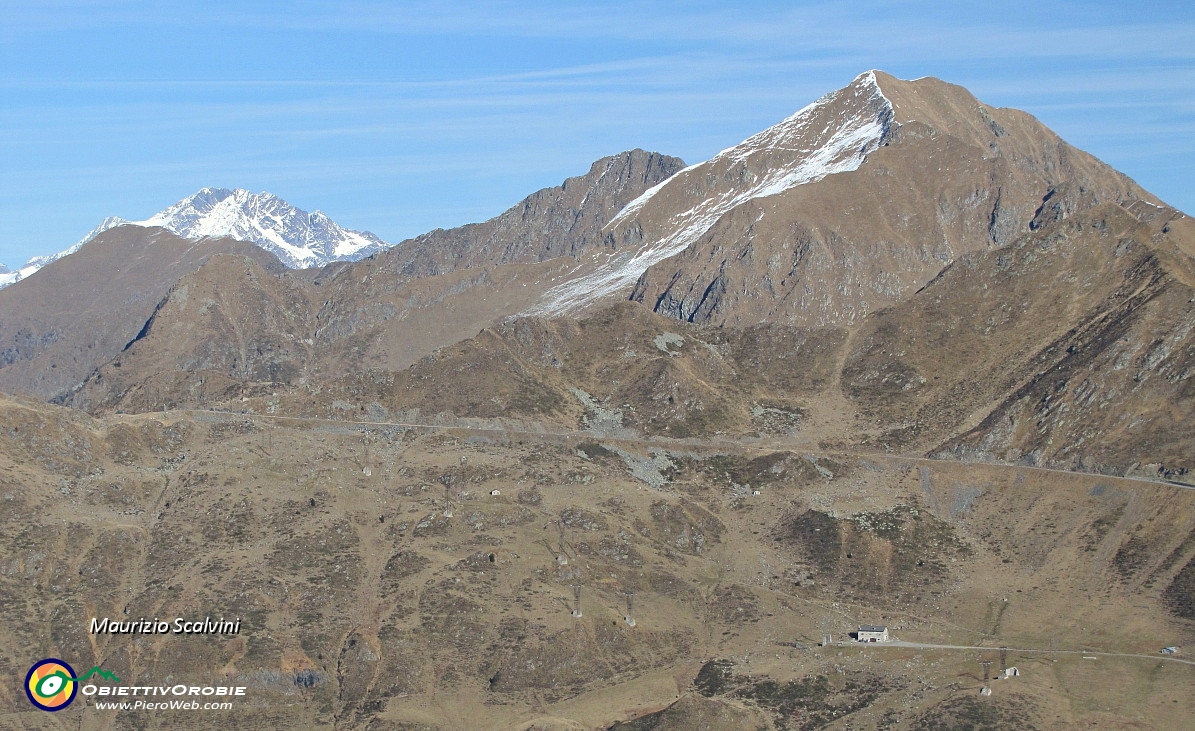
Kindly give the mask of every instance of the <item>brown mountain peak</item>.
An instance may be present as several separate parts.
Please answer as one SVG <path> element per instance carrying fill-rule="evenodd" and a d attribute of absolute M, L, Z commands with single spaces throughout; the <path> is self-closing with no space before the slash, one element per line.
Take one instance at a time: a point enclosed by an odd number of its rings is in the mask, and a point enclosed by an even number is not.
<path fill-rule="evenodd" d="M 462 269 L 517 263 L 537 262 L 564 255 L 576 255 L 601 241 L 600 230 L 618 211 L 646 189 L 666 179 L 685 165 L 681 159 L 636 148 L 594 161 L 586 174 L 568 178 L 561 185 L 539 190 L 499 215 L 486 221 L 447 230 L 438 229 L 403 242 L 378 256 L 376 261 L 385 270 L 394 272 L 405 278 L 428 277 Z"/>
<path fill-rule="evenodd" d="M 212 256 L 225 252 L 254 258 L 267 272 L 285 269 L 274 255 L 252 244 L 226 239 L 187 240 L 159 227 L 121 226 L 101 233 L 72 254 L 47 265 L 35 275 L 0 291 L 0 391 L 29 394 L 46 399 L 74 387 L 96 368 L 118 354 L 136 335 L 159 303 L 179 279 L 201 267 Z"/>
<path fill-rule="evenodd" d="M 556 286 L 531 313 L 547 315 L 580 311 L 628 294 L 659 312 L 683 319 L 732 325 L 771 320 L 813 325 L 850 323 L 915 291 L 961 253 L 1006 245 L 1026 232 L 1052 191 L 1077 191 L 1054 202 L 1061 217 L 1103 202 L 1154 200 L 1125 176 L 1067 144 L 1029 114 L 986 106 L 962 87 L 931 78 L 903 81 L 881 71 L 869 71 L 786 119 L 701 164 L 686 169 L 631 203 L 607 225 L 606 236 L 615 252 L 582 278 Z"/>

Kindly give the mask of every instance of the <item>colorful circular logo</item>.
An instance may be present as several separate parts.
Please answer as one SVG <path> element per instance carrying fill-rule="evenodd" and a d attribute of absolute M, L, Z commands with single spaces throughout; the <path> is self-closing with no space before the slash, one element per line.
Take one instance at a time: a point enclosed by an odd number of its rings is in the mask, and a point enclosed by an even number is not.
<path fill-rule="evenodd" d="M 33 665 L 26 677 L 25 690 L 30 702 L 39 709 L 52 712 L 61 710 L 69 706 L 76 696 L 78 689 L 73 668 L 65 662 L 54 658 L 47 658 Z"/>

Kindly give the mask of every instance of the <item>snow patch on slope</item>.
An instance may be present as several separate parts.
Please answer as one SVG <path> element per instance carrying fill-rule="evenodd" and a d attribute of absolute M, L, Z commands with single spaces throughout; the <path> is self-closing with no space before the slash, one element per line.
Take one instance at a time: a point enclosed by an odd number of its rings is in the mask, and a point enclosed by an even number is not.
<path fill-rule="evenodd" d="M 867 72 L 843 89 L 824 96 L 783 121 L 706 161 L 689 167 L 641 194 L 620 211 L 603 230 L 611 231 L 632 221 L 654 197 L 672 186 L 683 187 L 690 176 L 715 178 L 715 173 L 731 168 L 762 169 L 762 174 L 745 176 L 748 185 L 732 185 L 716 195 L 705 196 L 698 204 L 671 216 L 666 227 L 669 233 L 634 250 L 616 253 L 586 276 L 550 289 L 528 315 L 553 316 L 573 311 L 593 301 L 631 287 L 650 266 L 678 254 L 702 237 L 725 214 L 748 201 L 778 194 L 837 173 L 855 171 L 881 143 L 891 125 L 894 112 L 891 102 L 883 94 L 873 72 Z M 846 111 L 840 117 L 830 110 L 840 107 Z"/>

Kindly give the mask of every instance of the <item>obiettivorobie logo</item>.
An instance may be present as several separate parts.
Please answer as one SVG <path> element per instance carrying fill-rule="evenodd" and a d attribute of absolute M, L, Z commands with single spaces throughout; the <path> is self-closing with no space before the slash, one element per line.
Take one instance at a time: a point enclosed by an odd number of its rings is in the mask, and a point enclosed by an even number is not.
<path fill-rule="evenodd" d="M 98 696 L 94 701 L 94 708 L 98 710 L 128 711 L 181 710 L 229 710 L 233 708 L 232 698 L 246 695 L 246 686 L 174 685 L 126 685 L 113 673 L 96 666 L 77 678 L 73 669 L 67 662 L 54 658 L 46 658 L 34 664 L 26 675 L 25 690 L 29 700 L 36 708 L 51 712 L 62 710 L 70 705 L 79 693 L 87 697 Z M 83 684 L 94 676 L 112 685 L 98 685 L 94 682 Z"/>
<path fill-rule="evenodd" d="M 25 684 L 25 691 L 30 702 L 39 709 L 50 712 L 62 710 L 70 705 L 78 693 L 79 683 L 97 675 L 106 680 L 119 683 L 120 679 L 112 673 L 103 670 L 97 665 L 81 677 L 75 677 L 73 668 L 67 663 L 55 658 L 48 658 L 35 663 L 28 672 Z"/>

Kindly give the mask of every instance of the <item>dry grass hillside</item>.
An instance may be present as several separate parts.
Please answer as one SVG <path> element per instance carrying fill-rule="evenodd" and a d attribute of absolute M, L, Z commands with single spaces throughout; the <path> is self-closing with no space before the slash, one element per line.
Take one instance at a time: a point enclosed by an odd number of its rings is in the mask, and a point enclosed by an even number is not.
<path fill-rule="evenodd" d="M 86 667 L 97 663 L 130 683 L 224 683 L 248 686 L 247 696 L 218 721 L 226 728 L 521 729 L 1069 727 L 1081 725 L 1175 728 L 1194 710 L 1195 668 L 1157 656 L 1158 647 L 1195 641 L 1195 507 L 1188 492 L 1173 486 L 1097 476 L 837 453 L 654 443 L 588 432 L 563 436 L 508 429 L 419 428 L 192 412 L 95 418 L 36 403 L 4 401 L 0 448 L 0 495 L 11 518 L 0 527 L 0 725 L 22 728 L 211 727 L 207 715 L 99 711 L 81 697 L 65 712 L 46 714 L 29 708 L 16 681 L 32 657 L 55 656 Z M 239 637 L 93 636 L 86 631 L 91 617 L 210 617 L 240 617 Z M 858 623 L 886 623 L 901 641 L 986 648 L 976 650 L 859 646 L 846 637 Z M 1022 668 L 1018 679 L 985 683 L 978 659 Z M 577 589 L 581 617 L 572 616 Z"/>
<path fill-rule="evenodd" d="M 180 278 L 200 268 L 203 263 L 219 253 L 250 257 L 266 270 L 277 274 L 284 269 L 274 256 L 253 245 L 228 239 L 209 239 L 198 243 L 182 239 L 160 228 L 124 226 L 104 232 L 80 250 L 43 268 L 37 275 L 0 290 L 0 392 L 28 394 L 46 400 L 76 386 L 95 369 L 111 360 L 141 331 L 162 299 Z"/>
<path fill-rule="evenodd" d="M 1173 254 L 1192 244 L 1185 217 L 1172 210 L 1154 209 L 1140 218 L 1117 206 L 1104 205 L 1038 230 L 1007 248 L 963 258 L 906 302 L 878 314 L 856 333 L 843 373 L 844 392 L 869 416 L 889 425 L 880 442 L 903 448 L 934 449 L 940 455 L 993 458 L 1124 474 L 1134 463 L 1157 463 L 1171 472 L 1193 468 L 1191 444 L 1182 426 L 1189 421 L 1193 394 L 1188 384 L 1195 361 L 1195 346 L 1189 338 L 1195 278 L 1190 258 Z"/>
<path fill-rule="evenodd" d="M 633 303 L 623 303 L 583 321 L 524 318 L 505 323 L 457 345 L 440 350 L 403 371 L 368 370 L 314 387 L 283 392 L 271 401 L 275 413 L 348 418 L 371 418 L 401 414 L 414 418 L 436 417 L 533 419 L 567 428 L 585 427 L 609 432 L 682 437 L 724 434 L 794 434 L 808 419 L 809 399 L 825 390 L 834 376 L 833 366 L 846 336 L 840 329 L 805 329 L 770 324 L 738 331 L 694 326 L 653 315 Z M 264 400 L 254 399 L 247 407 L 260 408 Z"/>

